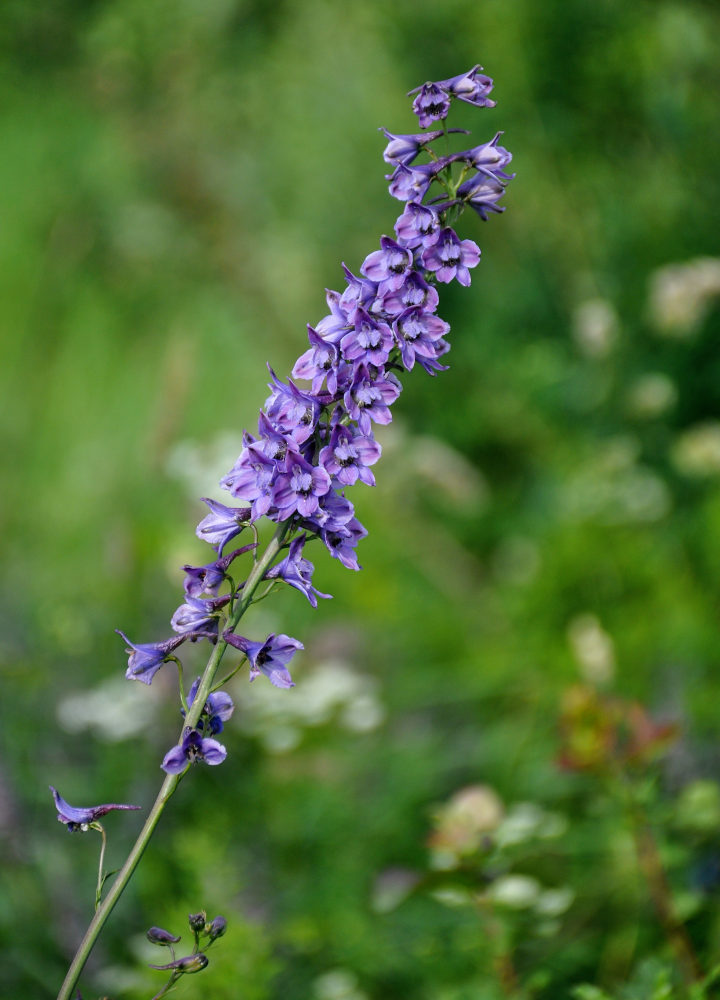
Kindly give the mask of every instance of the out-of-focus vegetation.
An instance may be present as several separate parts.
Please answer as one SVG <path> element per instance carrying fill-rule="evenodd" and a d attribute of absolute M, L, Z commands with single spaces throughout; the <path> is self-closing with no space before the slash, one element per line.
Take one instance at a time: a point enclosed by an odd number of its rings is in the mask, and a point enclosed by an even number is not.
<path fill-rule="evenodd" d="M 149 689 L 123 681 L 125 658 L 115 625 L 142 642 L 165 637 L 180 593 L 180 565 L 208 557 L 192 531 L 218 478 L 232 463 L 265 395 L 266 361 L 286 373 L 325 308 L 323 288 L 341 286 L 340 260 L 356 268 L 400 210 L 386 193 L 380 127 L 414 131 L 406 90 L 482 63 L 496 81 L 497 109 L 455 115 L 481 142 L 502 127 L 517 171 L 502 218 L 463 218 L 462 233 L 483 245 L 472 289 L 447 288 L 440 313 L 453 324 L 452 368 L 434 381 L 415 371 L 395 409 L 375 490 L 358 488 L 352 497 L 369 531 L 356 575 L 318 553 L 315 583 L 336 597 L 313 612 L 294 591 L 260 605 L 248 632 L 287 631 L 306 643 L 290 693 L 238 678 L 225 766 L 195 770 L 184 782 L 87 969 L 83 995 L 144 1000 L 160 987 L 143 931 L 152 924 L 179 928 L 190 911 L 222 912 L 230 923 L 200 986 L 218 1000 L 495 1000 L 501 996 L 629 1000 L 682 996 L 683 982 L 712 975 L 720 960 L 719 626 L 720 576 L 720 244 L 719 9 L 702 0 L 508 0 L 334 4 L 326 0 L 85 0 L 41 4 L 5 0 L 0 11 L 0 277 L 4 572 L 2 601 L 3 767 L 0 772 L 2 995 L 52 996 L 91 914 L 98 844 L 58 826 L 47 786 L 52 781 L 72 803 L 151 802 L 160 781 L 159 761 L 178 731 L 171 670 Z M 134 813 L 108 817 L 110 864 L 120 863 L 138 825 Z M 194 997 L 200 980 L 189 979 L 176 995 Z"/>

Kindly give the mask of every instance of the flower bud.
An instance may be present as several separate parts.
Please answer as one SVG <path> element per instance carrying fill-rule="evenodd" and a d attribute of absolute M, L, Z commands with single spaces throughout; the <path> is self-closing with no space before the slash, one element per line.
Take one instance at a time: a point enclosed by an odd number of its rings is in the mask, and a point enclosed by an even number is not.
<path fill-rule="evenodd" d="M 202 952 L 197 954 L 186 956 L 164 965 L 150 965 L 150 968 L 161 971 L 167 971 L 171 970 L 179 974 L 192 973 L 200 971 L 208 965 L 208 959 Z"/>
<path fill-rule="evenodd" d="M 181 938 L 172 934 L 168 931 L 160 927 L 152 926 L 147 932 L 147 937 L 150 942 L 162 946 L 167 946 L 179 942 Z"/>
<path fill-rule="evenodd" d="M 188 918 L 190 929 L 194 932 L 198 933 L 203 931 L 205 927 L 207 916 L 205 911 L 200 911 L 199 913 L 193 914 L 189 914 Z"/>
<path fill-rule="evenodd" d="M 206 926 L 206 931 L 209 935 L 211 942 L 225 934 L 227 927 L 227 921 L 223 916 L 217 915 L 210 924 Z"/>
<path fill-rule="evenodd" d="M 181 973 L 193 973 L 203 970 L 208 964 L 208 958 L 202 953 L 198 953 L 178 960 L 176 967 L 177 971 Z"/>

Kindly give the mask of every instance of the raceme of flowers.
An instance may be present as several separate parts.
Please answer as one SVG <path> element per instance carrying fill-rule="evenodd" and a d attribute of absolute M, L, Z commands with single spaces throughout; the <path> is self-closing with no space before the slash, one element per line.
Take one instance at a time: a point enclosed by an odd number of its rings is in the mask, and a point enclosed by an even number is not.
<path fill-rule="evenodd" d="M 373 434 L 374 426 L 390 424 L 392 407 L 402 390 L 399 374 L 419 366 L 432 376 L 446 369 L 449 325 L 437 315 L 439 285 L 455 280 L 467 287 L 482 252 L 473 240 L 460 238 L 450 225 L 469 205 L 485 221 L 490 213 L 502 212 L 499 202 L 512 175 L 505 172 L 512 155 L 498 143 L 501 132 L 485 143 L 457 153 L 436 154 L 432 145 L 463 129 L 447 129 L 444 124 L 453 99 L 482 108 L 495 106 L 488 96 L 494 82 L 477 67 L 464 74 L 416 88 L 413 108 L 422 131 L 443 122 L 442 127 L 414 134 L 394 134 L 382 129 L 388 142 L 382 155 L 393 171 L 387 176 L 390 194 L 404 204 L 392 236 L 382 235 L 379 248 L 367 255 L 356 275 L 344 266 L 345 289 L 327 292 L 328 314 L 308 329 L 308 347 L 293 366 L 292 377 L 282 381 L 270 368 L 270 393 L 259 416 L 257 433 L 245 432 L 243 452 L 220 483 L 232 499 L 228 505 L 206 498 L 208 513 L 197 527 L 197 535 L 213 548 L 217 558 L 203 566 L 185 566 L 185 599 L 171 619 L 174 636 L 158 643 L 135 644 L 124 635 L 129 655 L 126 677 L 148 683 L 185 641 L 229 644 L 248 661 L 251 681 L 262 673 L 278 688 L 294 686 L 287 665 L 302 643 L 281 633 L 257 641 L 235 634 L 231 613 L 244 588 L 229 574 L 236 560 L 251 553 L 257 566 L 256 522 L 263 517 L 286 528 L 277 560 L 263 573 L 269 587 L 281 581 L 301 592 L 314 608 L 325 595 L 312 585 L 313 565 L 304 554 L 307 543 L 316 538 L 348 569 L 359 570 L 356 546 L 367 533 L 345 493 L 358 482 L 375 485 L 373 469 L 382 452 Z M 194 728 L 186 727 L 178 744 L 167 753 L 161 765 L 168 774 L 179 774 L 194 760 L 216 765 L 226 758 L 226 748 L 215 738 L 233 710 L 229 695 L 212 691 Z M 225 549 L 242 531 L 253 531 L 254 541 L 224 555 Z M 197 693 L 197 681 L 183 702 L 186 711 Z"/>

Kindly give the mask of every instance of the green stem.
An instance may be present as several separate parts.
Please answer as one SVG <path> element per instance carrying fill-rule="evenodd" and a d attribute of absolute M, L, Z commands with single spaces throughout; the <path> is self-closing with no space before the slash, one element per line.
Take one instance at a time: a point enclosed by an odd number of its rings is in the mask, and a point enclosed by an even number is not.
<path fill-rule="evenodd" d="M 95 900 L 95 907 L 96 911 L 100 904 L 103 886 L 105 881 L 104 874 L 104 860 L 107 844 L 107 840 L 105 831 L 101 824 L 97 823 L 92 825 L 100 832 L 102 839 L 99 861 L 98 876 Z"/>
<path fill-rule="evenodd" d="M 97 939 L 119 898 L 127 885 L 144 853 L 154 830 L 167 803 L 177 789 L 181 775 L 167 775 L 143 827 L 105 898 L 98 907 L 73 959 L 56 1000 L 70 1000 L 74 989 Z M 279 525 L 261 558 L 256 561 L 243 589 L 241 598 L 236 602 L 227 625 L 228 630 L 234 630 L 250 604 L 255 590 L 280 550 L 291 523 L 287 521 Z M 186 727 L 194 728 L 198 722 L 228 644 L 220 638 L 212 652 L 202 677 L 196 696 L 183 724 L 183 732 Z"/>

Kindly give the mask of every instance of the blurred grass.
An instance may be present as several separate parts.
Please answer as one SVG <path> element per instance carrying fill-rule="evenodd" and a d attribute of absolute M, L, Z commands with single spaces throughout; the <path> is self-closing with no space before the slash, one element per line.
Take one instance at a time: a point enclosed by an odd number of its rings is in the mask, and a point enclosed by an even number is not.
<path fill-rule="evenodd" d="M 54 713 L 59 700 L 122 675 L 124 660 L 115 625 L 141 641 L 163 637 L 179 592 L 179 566 L 207 555 L 192 533 L 205 496 L 232 461 L 265 396 L 266 360 L 282 374 L 304 347 L 304 326 L 324 314 L 323 288 L 341 284 L 340 260 L 356 269 L 398 212 L 386 194 L 379 127 L 414 129 L 405 91 L 426 79 L 446 77 L 481 61 L 496 81 L 497 110 L 456 115 L 480 141 L 502 127 L 518 173 L 507 195 L 508 213 L 484 226 L 466 218 L 462 231 L 484 247 L 471 290 L 447 288 L 440 311 L 453 324 L 452 370 L 433 381 L 413 372 L 398 406 L 375 489 L 352 497 L 370 531 L 355 575 L 318 555 L 316 585 L 336 596 L 313 613 L 293 593 L 260 607 L 253 629 L 277 628 L 302 638 L 308 649 L 296 672 L 299 689 L 316 664 L 338 657 L 375 682 L 385 721 L 367 732 L 348 730 L 336 715 L 320 726 L 299 725 L 296 750 L 282 755 L 231 724 L 227 767 L 198 772 L 180 794 L 88 974 L 110 965 L 138 975 L 134 935 L 206 905 L 232 921 L 207 973 L 216 997 L 250 996 L 319 997 L 318 976 L 349 969 L 367 996 L 459 997 L 490 973 L 473 917 L 419 896 L 381 917 L 369 908 L 372 880 L 388 866 L 423 867 L 432 806 L 464 784 L 491 783 L 507 802 L 529 798 L 563 808 L 575 822 L 587 910 L 552 946 L 526 945 L 520 964 L 548 966 L 539 997 L 564 995 L 572 982 L 619 974 L 606 949 L 638 959 L 661 947 L 641 903 L 630 907 L 599 831 L 584 829 L 582 795 L 556 768 L 558 700 L 579 669 L 566 633 L 578 616 L 594 614 L 613 640 L 617 692 L 683 724 L 683 751 L 666 781 L 668 791 L 717 765 L 718 464 L 709 445 L 689 472 L 676 458 L 679 440 L 719 414 L 716 297 L 699 325 L 661 338 L 648 310 L 648 282 L 659 267 L 718 253 L 717 7 L 711 3 L 489 0 L 484 5 L 257 3 L 222 0 L 66 2 L 43 7 L 8 1 L 0 14 L 0 202 L 0 269 L 3 601 L 0 640 L 6 711 L 0 816 L 8 869 L 0 916 L 8 943 L 3 974 L 9 995 L 49 996 L 87 919 L 96 847 L 58 830 L 45 786 L 52 780 L 72 802 L 151 801 L 176 720 L 170 697 L 159 698 L 149 733 L 114 743 L 63 730 Z M 638 417 L 627 400 L 647 372 L 667 376 L 678 400 L 650 417 Z M 596 346 L 577 308 L 598 299 L 611 317 Z M 118 816 L 110 846 L 118 860 L 135 827 Z M 153 991 L 147 980 L 103 987 L 129 998 Z M 707 908 L 694 933 L 710 941 L 718 913 Z M 587 856 L 602 870 L 590 885 Z"/>

